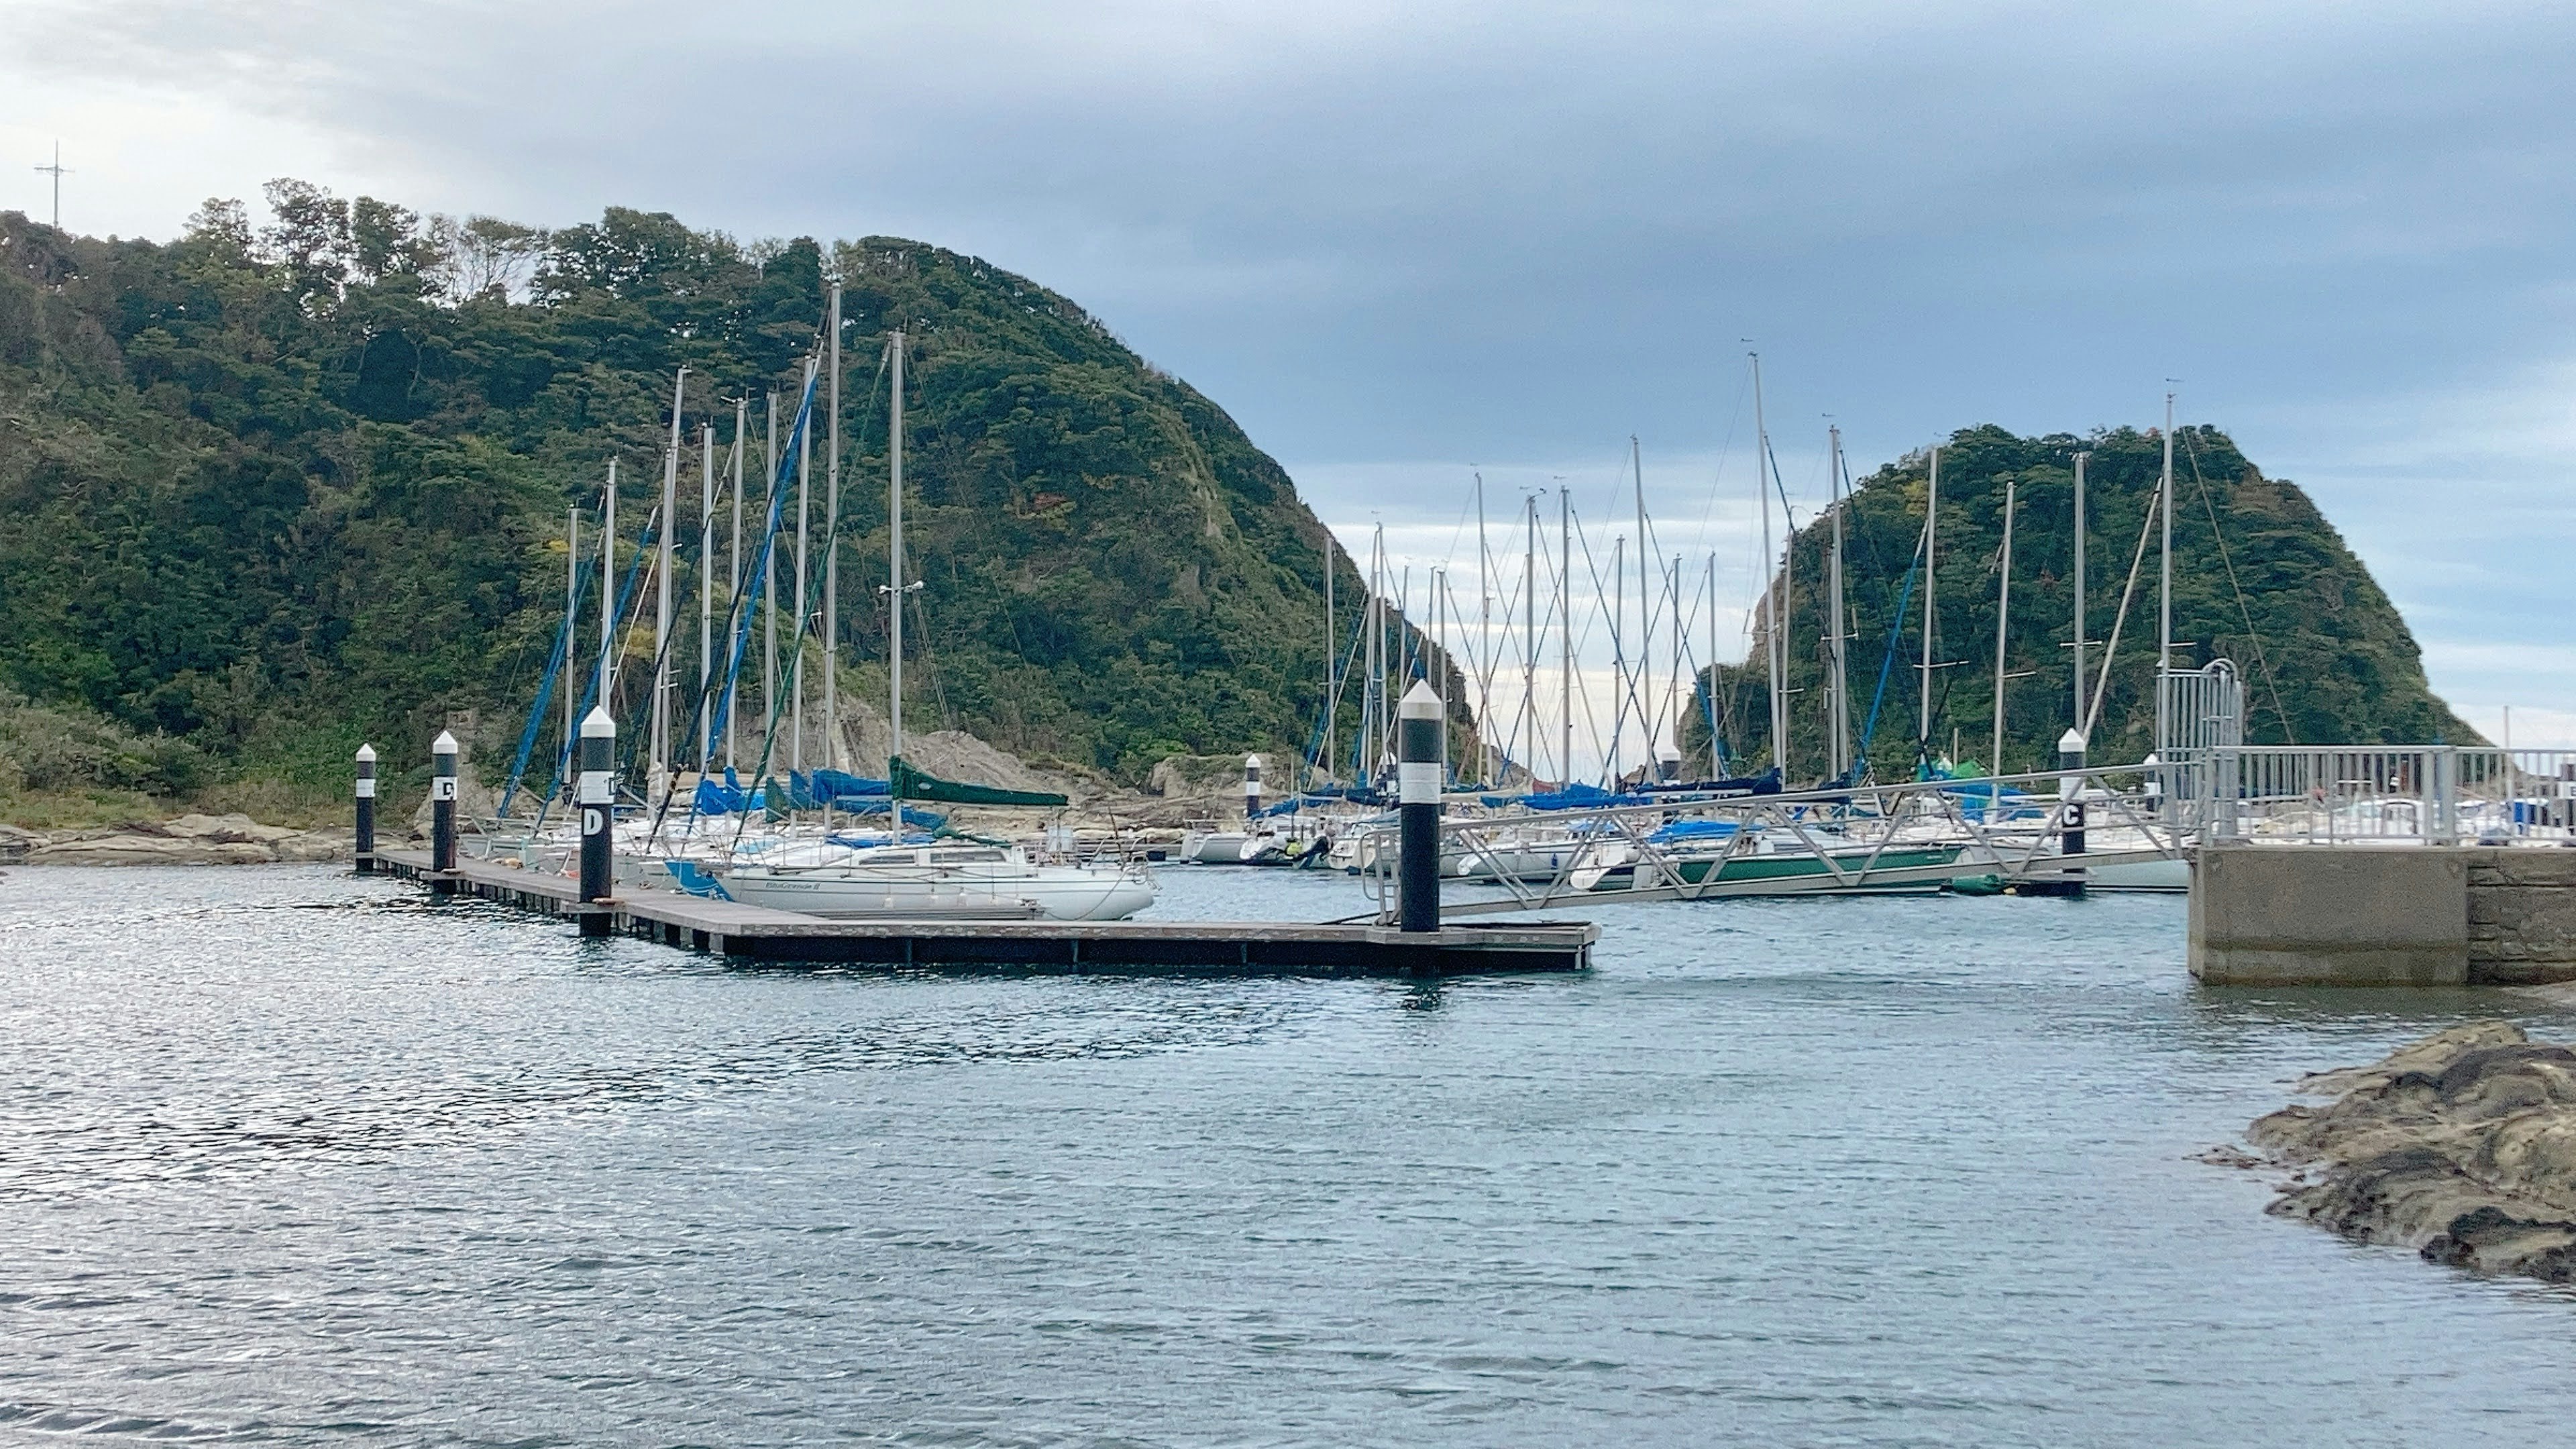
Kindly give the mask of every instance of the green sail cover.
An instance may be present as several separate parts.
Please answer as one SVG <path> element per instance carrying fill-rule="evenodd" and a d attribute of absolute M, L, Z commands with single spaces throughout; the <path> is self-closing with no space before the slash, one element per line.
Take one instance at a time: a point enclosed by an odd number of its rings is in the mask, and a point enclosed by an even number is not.
<path fill-rule="evenodd" d="M 944 780 L 916 770 L 899 756 L 889 762 L 891 795 L 900 800 L 975 805 L 1054 807 L 1067 806 L 1069 798 L 1059 793 L 1018 791 Z"/>

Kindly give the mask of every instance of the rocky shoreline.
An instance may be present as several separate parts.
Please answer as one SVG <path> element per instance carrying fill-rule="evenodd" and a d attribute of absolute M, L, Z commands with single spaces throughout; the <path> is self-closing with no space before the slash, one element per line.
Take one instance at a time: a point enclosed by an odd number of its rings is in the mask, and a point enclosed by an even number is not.
<path fill-rule="evenodd" d="M 246 815 L 189 814 L 158 822 L 129 822 L 110 827 L 43 832 L 0 823 L 0 865 L 230 865 L 327 862 L 348 859 L 354 850 L 354 832 L 347 828 L 304 830 L 258 824 Z"/>
<path fill-rule="evenodd" d="M 2425 1259 L 2482 1273 L 2523 1275 L 2555 1283 L 2576 1281 L 2576 1050 L 2532 1040 L 2510 1023 L 2489 1020 L 2439 1032 L 2370 1065 L 2311 1075 L 2295 1085 L 2299 1094 L 2333 1097 L 2325 1106 L 2291 1106 L 2251 1123 L 2247 1139 L 2275 1164 L 2296 1170 L 2268 1211 L 2317 1223 L 2358 1241 L 2415 1248 Z"/>

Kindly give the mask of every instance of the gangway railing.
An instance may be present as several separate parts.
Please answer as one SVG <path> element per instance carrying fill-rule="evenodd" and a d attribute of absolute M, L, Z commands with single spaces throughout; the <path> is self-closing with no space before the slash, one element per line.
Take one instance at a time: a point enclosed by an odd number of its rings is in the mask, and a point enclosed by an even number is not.
<path fill-rule="evenodd" d="M 1443 900 L 1444 916 L 1748 895 L 1851 893 L 1933 886 L 1964 877 L 1991 878 L 1997 885 L 2078 880 L 2087 868 L 2183 858 L 2193 847 L 2198 810 L 2179 809 L 2147 765 L 2129 765 L 1982 778 L 1905 781 L 1839 789 L 1675 800 L 1571 810 L 1474 813 L 1477 797 L 1454 797 L 1441 825 L 1443 878 L 1496 887 L 1498 898 Z M 1379 849 L 1360 848 L 1362 882 L 1382 918 L 1394 909 L 1395 855 L 1391 831 Z"/>
<path fill-rule="evenodd" d="M 2203 817 L 2211 840 L 2254 843 L 2420 845 L 2541 843 L 2576 844 L 2576 751 L 2436 745 L 2241 746 L 2209 752 L 2200 798 L 2185 812 Z"/>

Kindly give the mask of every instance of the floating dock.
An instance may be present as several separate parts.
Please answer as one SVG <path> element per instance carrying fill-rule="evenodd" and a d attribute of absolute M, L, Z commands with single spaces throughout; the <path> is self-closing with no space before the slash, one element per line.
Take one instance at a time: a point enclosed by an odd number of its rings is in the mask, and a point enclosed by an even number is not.
<path fill-rule="evenodd" d="M 1352 977 L 1483 975 L 1586 970 L 1600 929 L 1587 921 L 1454 925 L 1410 934 L 1391 927 L 1342 923 L 1164 921 L 1081 922 L 836 920 L 669 892 L 642 891 L 612 900 L 583 905 L 576 882 L 568 878 L 472 860 L 449 872 L 434 871 L 427 851 L 379 850 L 369 858 L 373 867 L 425 884 L 437 895 L 468 895 L 564 918 L 607 916 L 611 932 L 745 961 L 1034 974 L 1286 975 Z"/>

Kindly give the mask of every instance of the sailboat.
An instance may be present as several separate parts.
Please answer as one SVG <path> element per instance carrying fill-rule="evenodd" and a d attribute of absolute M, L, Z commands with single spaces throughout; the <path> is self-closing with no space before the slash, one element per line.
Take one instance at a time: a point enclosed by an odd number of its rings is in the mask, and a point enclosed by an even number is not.
<path fill-rule="evenodd" d="M 1118 920 L 1151 906 L 1158 892 L 1154 880 L 1141 866 L 1042 863 L 1020 846 L 956 841 L 865 843 L 831 837 L 759 853 L 725 866 L 713 887 L 743 903 L 825 917 Z M 902 505 L 904 333 L 891 333 L 889 621 L 890 709 L 889 820 L 899 820 L 905 802 L 918 800 L 980 805 L 1059 807 L 1068 802 L 1059 794 L 1013 791 L 941 780 L 912 769 L 902 757 L 904 551 Z"/>

